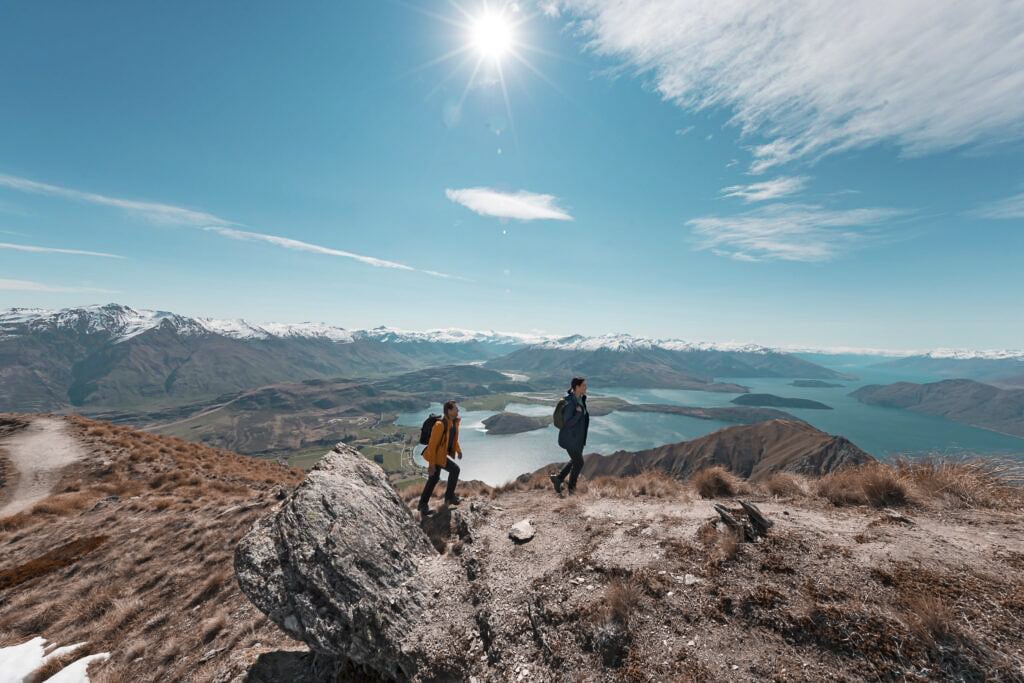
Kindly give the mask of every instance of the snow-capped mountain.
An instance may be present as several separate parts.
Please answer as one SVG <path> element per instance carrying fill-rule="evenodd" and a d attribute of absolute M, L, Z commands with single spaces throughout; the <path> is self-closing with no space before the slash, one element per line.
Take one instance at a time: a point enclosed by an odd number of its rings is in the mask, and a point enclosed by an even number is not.
<path fill-rule="evenodd" d="M 570 351 L 589 351 L 606 350 L 623 352 L 656 349 L 672 351 L 722 351 L 752 353 L 769 353 L 775 351 L 770 348 L 754 344 L 734 342 L 695 342 L 673 339 L 657 339 L 638 337 L 627 334 L 609 334 L 591 337 L 576 335 L 555 339 L 543 340 L 534 344 L 535 348 Z"/>
<path fill-rule="evenodd" d="M 385 343 L 476 344 L 519 346 L 543 342 L 549 338 L 538 335 L 469 330 L 454 328 L 414 331 L 385 327 L 352 330 L 320 322 L 284 323 L 255 323 L 240 319 L 228 320 L 209 318 L 193 318 L 169 312 L 138 309 L 116 304 L 69 309 L 55 310 L 27 308 L 13 308 L 0 312 L 0 337 L 60 329 L 94 334 L 107 333 L 114 343 L 130 339 L 143 332 L 164 326 L 182 335 L 215 334 L 237 340 L 296 339 L 311 339 L 348 344 L 360 340 L 373 340 Z"/>

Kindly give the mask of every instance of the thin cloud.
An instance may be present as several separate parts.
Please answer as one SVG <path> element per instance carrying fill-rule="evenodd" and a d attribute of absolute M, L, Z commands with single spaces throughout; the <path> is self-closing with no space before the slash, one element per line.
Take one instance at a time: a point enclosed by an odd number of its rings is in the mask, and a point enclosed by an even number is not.
<path fill-rule="evenodd" d="M 47 195 L 121 209 L 144 217 L 153 222 L 189 226 L 208 230 L 232 239 L 265 242 L 284 248 L 347 258 L 372 266 L 422 273 L 436 277 L 462 280 L 463 278 L 435 271 L 423 270 L 392 261 L 321 246 L 283 237 L 239 229 L 247 226 L 224 219 L 209 213 L 166 204 L 122 199 L 48 184 L 8 175 L 0 174 L 0 186 L 28 193 Z M 78 253 L 99 256 L 121 257 L 93 252 L 65 251 L 63 253 Z"/>
<path fill-rule="evenodd" d="M 1024 218 L 1024 192 L 1016 195 L 1000 200 L 979 208 L 972 212 L 971 215 L 982 218 L 991 219 L 1013 219 Z"/>
<path fill-rule="evenodd" d="M 43 247 L 39 246 L 9 243 L 4 243 L 0 242 L 0 249 L 5 249 L 24 252 L 35 253 L 48 253 L 89 256 L 119 259 L 126 257 L 108 253 L 74 249 Z"/>
<path fill-rule="evenodd" d="M 214 232 L 230 239 L 246 241 L 256 241 L 268 243 L 287 249 L 351 259 L 374 267 L 385 268 L 414 272 L 420 272 L 437 277 L 454 278 L 452 276 L 434 271 L 421 271 L 405 264 L 314 244 L 284 237 L 217 226 L 205 226 L 205 230 Z"/>
<path fill-rule="evenodd" d="M 113 207 L 140 215 L 152 222 L 170 224 L 185 224 L 199 226 L 214 224 L 230 225 L 234 223 L 208 213 L 166 204 L 124 199 L 47 184 L 0 173 L 0 186 L 28 193 L 53 196 L 100 205 Z"/>
<path fill-rule="evenodd" d="M 462 205 L 480 215 L 527 221 L 534 220 L 555 220 L 570 221 L 574 220 L 570 214 L 556 204 L 557 198 L 552 195 L 521 191 L 510 193 L 484 187 L 462 189 L 446 189 L 445 194 L 449 200 Z"/>
<path fill-rule="evenodd" d="M 616 57 L 638 73 L 650 77 L 663 98 L 689 110 L 725 108 L 733 113 L 732 123 L 745 135 L 766 140 L 754 148 L 753 172 L 761 172 L 791 160 L 811 159 L 846 149 L 892 141 L 909 156 L 972 145 L 986 145 L 1022 138 L 1024 128 L 1024 3 L 1002 0 L 980 2 L 804 0 L 765 0 L 755 3 L 698 0 L 563 0 L 559 6 L 597 54 Z"/>
<path fill-rule="evenodd" d="M 796 176 L 792 177 L 780 177 L 767 181 L 743 185 L 736 185 L 724 188 L 720 191 L 723 197 L 734 197 L 742 199 L 746 203 L 776 199 L 798 193 L 805 188 L 809 179 L 805 176 Z"/>
<path fill-rule="evenodd" d="M 23 280 L 0 278 L 0 290 L 27 291 L 53 293 L 83 292 L 102 293 L 119 293 L 115 290 L 111 290 L 89 287 L 84 287 L 53 285 L 31 281 Z"/>
<path fill-rule="evenodd" d="M 687 225 L 696 241 L 696 249 L 712 251 L 716 255 L 742 261 L 762 261 L 775 260 L 808 262 L 827 261 L 837 257 L 853 247 L 875 237 L 874 229 L 884 222 L 903 216 L 905 212 L 890 209 L 866 208 L 835 210 L 809 204 L 775 204 L 731 216 L 708 216 L 689 220 Z"/>

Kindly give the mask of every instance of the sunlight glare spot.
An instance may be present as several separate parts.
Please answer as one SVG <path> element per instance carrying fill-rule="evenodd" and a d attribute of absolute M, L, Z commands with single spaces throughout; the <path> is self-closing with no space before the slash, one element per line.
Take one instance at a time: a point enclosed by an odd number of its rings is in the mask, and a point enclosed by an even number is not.
<path fill-rule="evenodd" d="M 511 23 L 502 14 L 487 13 L 475 20 L 471 27 L 471 41 L 473 45 L 483 57 L 498 61 L 513 45 L 513 33 Z"/>

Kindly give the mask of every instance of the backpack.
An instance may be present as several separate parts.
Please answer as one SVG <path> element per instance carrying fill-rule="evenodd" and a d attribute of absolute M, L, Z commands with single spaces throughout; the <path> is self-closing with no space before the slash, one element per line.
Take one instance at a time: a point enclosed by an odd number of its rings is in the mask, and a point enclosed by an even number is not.
<path fill-rule="evenodd" d="M 564 409 L 568 400 L 563 397 L 558 402 L 554 411 L 553 418 L 553 425 L 560 430 L 564 427 Z"/>
<path fill-rule="evenodd" d="M 441 415 L 431 414 L 424 420 L 422 424 L 419 443 L 423 445 L 428 445 L 434 424 L 441 419 Z"/>

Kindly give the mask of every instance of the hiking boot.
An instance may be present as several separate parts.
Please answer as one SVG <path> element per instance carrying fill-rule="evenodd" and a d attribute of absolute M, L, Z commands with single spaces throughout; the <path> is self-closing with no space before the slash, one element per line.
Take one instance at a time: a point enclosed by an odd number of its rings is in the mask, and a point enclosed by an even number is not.
<path fill-rule="evenodd" d="M 560 479 L 559 479 L 557 475 L 551 474 L 553 475 L 549 475 L 549 478 L 552 483 L 555 490 L 557 494 L 561 494 L 562 490 L 562 483 Z"/>
<path fill-rule="evenodd" d="M 421 517 L 426 517 L 435 513 L 429 507 L 423 506 L 417 507 L 419 513 L 420 513 Z"/>
<path fill-rule="evenodd" d="M 453 495 L 452 497 L 444 499 L 448 506 L 457 506 L 461 503 L 461 499 L 458 495 Z"/>

